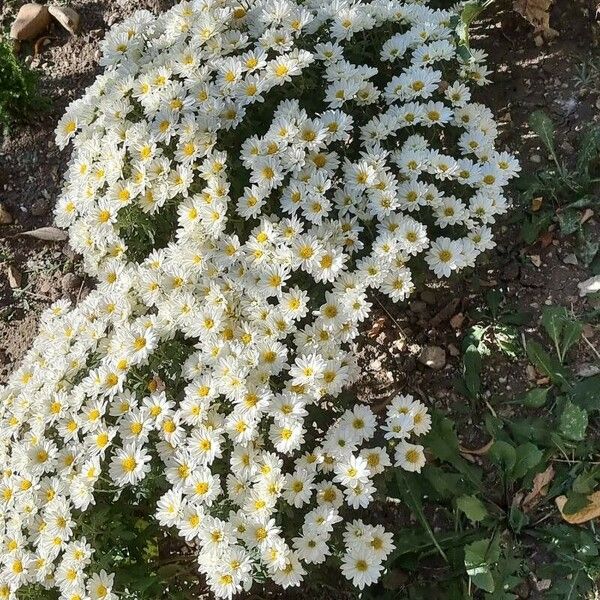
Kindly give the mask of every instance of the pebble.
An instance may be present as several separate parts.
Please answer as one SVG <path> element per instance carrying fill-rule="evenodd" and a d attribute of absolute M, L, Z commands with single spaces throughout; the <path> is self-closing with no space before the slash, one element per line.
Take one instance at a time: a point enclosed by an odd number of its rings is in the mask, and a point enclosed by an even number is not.
<path fill-rule="evenodd" d="M 578 260 L 576 256 L 577 255 L 570 253 L 572 254 L 567 254 L 563 259 L 563 263 L 571 265 L 578 265 Z"/>
<path fill-rule="evenodd" d="M 9 265 L 7 271 L 7 276 L 10 288 L 15 289 L 20 288 L 22 283 L 22 275 L 20 271 L 13 265 Z"/>
<path fill-rule="evenodd" d="M 537 163 L 537 164 L 541 163 L 541 156 L 537 154 L 532 154 L 530 157 L 531 162 L 533 163 Z"/>
<path fill-rule="evenodd" d="M 80 16 L 75 10 L 67 6 L 56 6 L 52 5 L 48 7 L 49 14 L 56 19 L 63 28 L 67 30 L 70 34 L 75 35 L 79 28 Z"/>
<path fill-rule="evenodd" d="M 442 370 L 446 364 L 446 353 L 444 349 L 438 346 L 426 346 L 421 352 L 417 360 L 422 364 L 434 370 Z"/>
<path fill-rule="evenodd" d="M 459 312 L 450 319 L 450 324 L 453 329 L 460 329 L 465 319 L 464 313 L 460 312 Z"/>
<path fill-rule="evenodd" d="M 0 203 L 0 225 L 4 225 L 13 223 L 13 218 L 9 211 L 6 209 L 2 203 Z"/>
<path fill-rule="evenodd" d="M 595 293 L 600 291 L 600 275 L 597 275 L 586 280 L 582 282 L 578 283 L 579 293 L 581 297 L 585 296 L 589 294 Z"/>
<path fill-rule="evenodd" d="M 50 14 L 47 7 L 36 3 L 27 3 L 20 8 L 10 30 L 10 35 L 11 39 L 24 40 L 31 40 L 36 38 L 47 29 L 50 22 Z"/>

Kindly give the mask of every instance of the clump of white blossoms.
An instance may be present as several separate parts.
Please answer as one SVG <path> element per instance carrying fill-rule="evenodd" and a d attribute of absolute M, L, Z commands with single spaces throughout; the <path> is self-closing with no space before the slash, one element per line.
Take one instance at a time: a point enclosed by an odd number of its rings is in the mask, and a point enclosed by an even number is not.
<path fill-rule="evenodd" d="M 483 52 L 461 60 L 450 23 L 455 11 L 430 9 L 424 2 L 397 1 L 192 0 L 156 17 L 145 11 L 111 29 L 101 47 L 105 71 L 61 119 L 56 132 L 58 146 L 74 144 L 64 189 L 56 205 L 56 223 L 66 228 L 89 273 L 99 280 L 97 288 L 75 307 L 58 301 L 43 316 L 39 335 L 23 363 L 0 393 L 0 563 L 0 599 L 14 599 L 17 590 L 31 582 L 58 589 L 62 600 L 110 600 L 117 597 L 112 575 L 94 568 L 94 550 L 76 527 L 81 514 L 93 509 L 98 488 L 142 485 L 151 473 L 164 480 L 163 494 L 156 499 L 156 519 L 198 549 L 198 565 L 216 596 L 227 598 L 250 587 L 257 572 L 283 587 L 298 585 L 310 568 L 336 556 L 343 575 L 361 589 L 377 580 L 394 545 L 391 533 L 352 517 L 352 510 L 367 507 L 374 498 L 376 477 L 392 465 L 416 472 L 424 465 L 423 447 L 410 440 L 427 432 L 431 422 L 425 406 L 409 397 L 395 397 L 383 422 L 366 404 L 347 405 L 337 396 L 360 375 L 352 345 L 369 313 L 374 289 L 399 302 L 412 293 L 412 265 L 428 267 L 440 278 L 473 264 L 479 253 L 493 246 L 490 224 L 508 207 L 502 189 L 519 169 L 514 157 L 494 150 L 497 127 L 488 108 L 471 100 L 471 87 L 487 82 Z"/>

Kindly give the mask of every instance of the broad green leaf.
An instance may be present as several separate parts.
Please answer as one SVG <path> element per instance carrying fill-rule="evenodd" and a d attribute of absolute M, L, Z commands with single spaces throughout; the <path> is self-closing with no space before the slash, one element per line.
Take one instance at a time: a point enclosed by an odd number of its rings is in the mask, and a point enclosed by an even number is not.
<path fill-rule="evenodd" d="M 498 560 L 500 554 L 498 543 L 491 539 L 482 539 L 465 546 L 465 557 L 464 562 L 467 573 L 475 586 L 489 593 L 493 592 L 495 588 L 494 580 L 491 571 L 491 569 Z"/>
<path fill-rule="evenodd" d="M 587 228 L 578 230 L 576 254 L 582 264 L 586 267 L 591 264 L 599 250 L 600 244 L 593 232 Z"/>
<path fill-rule="evenodd" d="M 572 487 L 574 492 L 581 494 L 589 494 L 595 491 L 600 475 L 600 469 L 597 467 L 593 467 L 585 470 L 575 478 Z"/>
<path fill-rule="evenodd" d="M 547 399 L 548 391 L 549 393 L 550 388 L 534 388 L 529 390 L 520 398 L 520 402 L 525 406 L 531 408 L 538 408 L 544 405 Z"/>
<path fill-rule="evenodd" d="M 478 489 L 481 487 L 481 479 L 482 475 L 481 470 L 467 462 L 460 454 L 458 438 L 455 431 L 453 421 L 443 416 L 437 411 L 432 411 L 432 424 L 430 432 L 424 437 L 423 444 L 437 459 L 444 461 L 450 464 L 470 482 L 474 486 Z"/>
<path fill-rule="evenodd" d="M 585 133 L 581 140 L 577 160 L 577 172 L 587 175 L 589 171 L 589 163 L 598 156 L 598 152 L 600 147 L 600 128 L 594 127 Z"/>
<path fill-rule="evenodd" d="M 543 231 L 545 231 L 552 222 L 554 217 L 554 213 L 548 212 L 543 212 L 540 214 L 534 214 L 525 219 L 521 226 L 521 236 L 527 244 L 534 244 L 538 239 Z"/>
<path fill-rule="evenodd" d="M 515 448 L 511 444 L 497 439 L 492 445 L 488 453 L 489 458 L 507 474 L 511 472 L 515 465 L 517 457 Z"/>
<path fill-rule="evenodd" d="M 465 495 L 458 498 L 456 501 L 458 509 L 464 513 L 471 522 L 476 523 L 485 519 L 488 514 L 485 506 L 481 500 L 475 496 L 471 495 Z"/>
<path fill-rule="evenodd" d="M 584 439 L 588 423 L 588 415 L 587 411 L 574 404 L 570 401 L 567 401 L 560 418 L 559 426 L 559 430 L 562 435 L 568 439 L 574 441 L 580 441 Z"/>
<path fill-rule="evenodd" d="M 565 308 L 561 306 L 550 306 L 543 309 L 541 322 L 544 328 L 557 347 L 561 344 L 560 343 L 563 327 L 565 322 L 568 318 L 567 313 Z"/>
<path fill-rule="evenodd" d="M 555 383 L 561 385 L 567 384 L 567 373 L 557 360 L 550 356 L 542 347 L 538 342 L 531 340 L 527 342 L 526 349 L 528 358 L 540 373 L 547 375 Z"/>
<path fill-rule="evenodd" d="M 562 336 L 561 345 L 561 355 L 563 359 L 570 348 L 579 341 L 583 330 L 583 325 L 581 322 L 571 319 L 565 322 Z"/>
<path fill-rule="evenodd" d="M 516 461 L 511 471 L 511 478 L 516 480 L 522 478 L 532 469 L 538 465 L 543 455 L 543 452 L 533 444 L 528 442 L 517 447 L 516 450 Z"/>
<path fill-rule="evenodd" d="M 520 348 L 518 330 L 514 327 L 510 325 L 498 324 L 493 328 L 494 335 L 493 339 L 500 350 L 512 359 L 517 358 L 520 352 Z"/>
<path fill-rule="evenodd" d="M 562 235 L 569 235 L 573 233 L 579 229 L 580 225 L 580 216 L 578 212 L 574 210 L 567 210 L 557 213 L 557 218 L 560 228 Z"/>
<path fill-rule="evenodd" d="M 597 411 L 600 410 L 600 375 L 596 375 L 582 380 L 576 383 L 570 394 L 570 398 L 572 402 L 581 408 L 585 409 L 589 412 Z"/>
<path fill-rule="evenodd" d="M 554 153 L 554 135 L 555 135 L 553 122 L 547 114 L 540 110 L 538 110 L 531 114 L 529 120 L 529 124 L 534 133 L 536 134 L 551 153 Z"/>

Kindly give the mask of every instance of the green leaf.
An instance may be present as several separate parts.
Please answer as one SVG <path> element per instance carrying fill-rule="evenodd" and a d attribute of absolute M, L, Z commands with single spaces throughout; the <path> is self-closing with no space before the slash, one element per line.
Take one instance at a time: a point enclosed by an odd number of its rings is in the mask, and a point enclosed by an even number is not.
<path fill-rule="evenodd" d="M 585 439 L 585 435 L 588 424 L 588 414 L 586 410 L 581 408 L 570 401 L 567 401 L 560 418 L 559 425 L 559 430 L 562 435 L 568 439 L 574 441 L 581 441 Z"/>
<path fill-rule="evenodd" d="M 576 383 L 570 394 L 570 398 L 573 403 L 589 412 L 600 410 L 600 375 L 596 375 L 582 380 Z"/>
<path fill-rule="evenodd" d="M 489 450 L 488 455 L 491 461 L 502 469 L 506 473 L 510 473 L 514 467 L 517 459 L 516 450 L 511 444 L 497 439 L 492 445 Z"/>
<path fill-rule="evenodd" d="M 464 377 L 465 383 L 471 397 L 476 398 L 480 392 L 481 384 L 480 375 L 482 368 L 482 358 L 477 347 L 473 345 L 469 345 L 465 352 L 463 357 Z"/>
<path fill-rule="evenodd" d="M 577 242 L 576 255 L 584 266 L 590 265 L 594 259 L 600 247 L 600 243 L 594 235 L 593 232 L 591 232 L 587 229 L 579 229 L 577 236 Z"/>
<path fill-rule="evenodd" d="M 553 122 L 543 111 L 539 110 L 530 115 L 529 122 L 530 127 L 550 152 L 554 154 L 554 135 L 555 135 Z"/>
<path fill-rule="evenodd" d="M 560 345 L 561 336 L 564 324 L 567 319 L 567 313 L 565 307 L 550 306 L 543 309 L 541 322 L 548 335 L 552 339 L 556 346 Z"/>
<path fill-rule="evenodd" d="M 541 212 L 543 213 L 530 215 L 529 218 L 525 219 L 521 226 L 521 236 L 526 244 L 534 244 L 538 239 L 543 231 L 553 222 L 554 214 L 550 212 Z"/>
<path fill-rule="evenodd" d="M 567 374 L 563 367 L 543 349 L 540 344 L 530 339 L 526 346 L 527 355 L 529 359 L 539 372 L 549 377 L 555 383 L 559 385 L 563 385 L 567 384 Z"/>
<path fill-rule="evenodd" d="M 574 210 L 564 210 L 564 211 L 557 213 L 557 218 L 560 228 L 562 235 L 569 235 L 577 231 L 580 227 L 580 217 L 578 212 Z"/>
<path fill-rule="evenodd" d="M 498 561 L 500 552 L 498 543 L 493 539 L 482 539 L 465 546 L 465 557 L 464 562 L 467 573 L 475 586 L 489 593 L 493 592 L 495 588 L 494 580 L 491 571 L 492 566 Z"/>
<path fill-rule="evenodd" d="M 600 128 L 594 127 L 585 133 L 581 140 L 578 154 L 576 167 L 578 172 L 587 175 L 589 171 L 589 163 L 597 157 L 600 146 Z"/>
<path fill-rule="evenodd" d="M 543 452 L 533 444 L 528 442 L 517 447 L 515 452 L 516 454 L 516 461 L 511 471 L 511 479 L 518 479 L 522 478 L 532 469 L 538 465 L 543 455 Z"/>
<path fill-rule="evenodd" d="M 538 408 L 544 405 L 547 399 L 548 391 L 549 393 L 550 388 L 534 388 L 529 390 L 520 398 L 520 402 L 525 406 L 531 408 Z"/>
<path fill-rule="evenodd" d="M 447 556 L 439 544 L 424 513 L 421 498 L 414 493 L 408 476 L 398 467 L 395 472 L 396 474 L 396 480 L 399 496 L 407 505 L 411 510 L 429 537 L 441 556 L 448 562 Z"/>
<path fill-rule="evenodd" d="M 464 513 L 471 522 L 476 523 L 485 519 L 488 514 L 485 506 L 481 500 L 475 496 L 471 495 L 465 495 L 458 498 L 456 501 L 458 509 Z"/>

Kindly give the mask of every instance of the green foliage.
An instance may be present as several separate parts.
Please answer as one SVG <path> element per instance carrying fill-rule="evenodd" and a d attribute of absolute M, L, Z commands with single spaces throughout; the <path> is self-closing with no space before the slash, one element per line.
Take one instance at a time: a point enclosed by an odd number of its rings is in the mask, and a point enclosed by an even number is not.
<path fill-rule="evenodd" d="M 600 243 L 589 226 L 584 221 L 582 217 L 586 209 L 597 209 L 600 203 L 596 190 L 600 177 L 600 127 L 593 126 L 582 136 L 576 156 L 562 160 L 556 150 L 554 124 L 549 116 L 541 110 L 531 114 L 529 121 L 530 128 L 539 138 L 550 157 L 551 164 L 532 175 L 521 177 L 519 184 L 526 214 L 521 227 L 521 236 L 527 244 L 534 244 L 552 223 L 556 223 L 561 235 L 566 236 L 575 235 L 577 259 L 585 266 L 592 265 L 592 271 L 597 272 L 600 268 L 600 260 L 594 261 L 600 247 Z"/>
<path fill-rule="evenodd" d="M 9 41 L 0 39 L 0 128 L 7 130 L 14 122 L 27 120 L 32 112 L 43 110 L 49 108 L 49 100 L 38 93 L 38 79 L 36 74 L 18 60 L 13 51 L 12 46 Z"/>
<path fill-rule="evenodd" d="M 598 441 L 590 437 L 591 425 L 600 406 L 600 376 L 579 380 L 568 365 L 569 357 L 581 334 L 582 322 L 562 307 L 545 307 L 540 324 L 545 336 L 541 341 L 526 340 L 526 356 L 549 382 L 507 399 L 488 400 L 489 413 L 467 413 L 488 444 L 483 443 L 476 459 L 461 446 L 455 421 L 438 411 L 432 413 L 432 428 L 423 441 L 431 456 L 420 477 L 402 474 L 394 493 L 416 518 L 416 525 L 398 533 L 399 544 L 382 588 L 371 590 L 367 597 L 379 600 L 445 598 L 517 599 L 520 586 L 549 579 L 550 584 L 541 591 L 544 598 L 586 598 L 595 591 L 600 569 L 600 535 L 592 525 L 574 526 L 564 522 L 554 502 L 558 496 L 567 496 L 564 513 L 573 513 L 587 507 L 588 496 L 599 488 L 600 468 L 594 464 Z M 494 352 L 503 352 L 501 345 L 493 343 L 490 331 L 502 320 L 524 324 L 527 319 L 506 309 L 499 294 L 487 298 L 487 308 L 478 315 L 484 321 L 473 324 L 463 339 L 463 389 L 469 398 L 476 389 L 480 394 L 487 364 Z M 435 571 L 435 586 L 423 572 L 423 564 Z M 395 582 L 395 572 L 409 572 L 403 583 Z M 548 478 L 541 490 L 534 482 L 545 474 Z M 522 333 L 514 324 L 516 337 Z"/>

